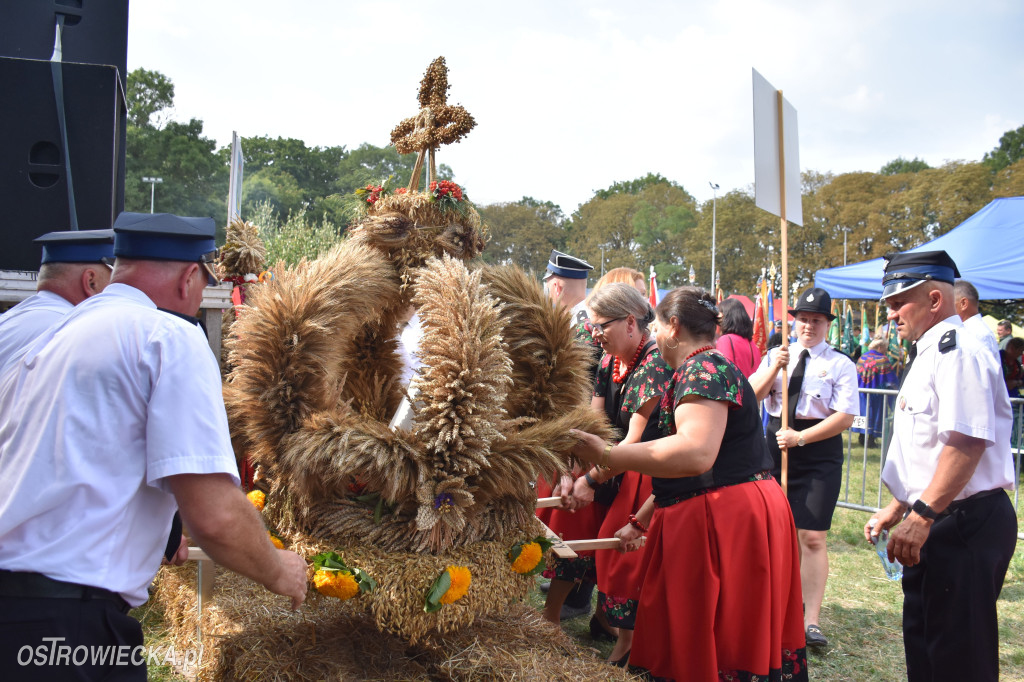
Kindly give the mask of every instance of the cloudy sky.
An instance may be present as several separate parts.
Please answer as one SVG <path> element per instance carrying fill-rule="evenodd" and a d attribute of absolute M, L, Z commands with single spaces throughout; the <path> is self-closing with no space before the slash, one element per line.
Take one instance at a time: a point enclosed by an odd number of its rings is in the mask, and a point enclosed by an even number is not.
<path fill-rule="evenodd" d="M 243 136 L 294 137 L 311 146 L 387 145 L 393 125 L 416 112 L 419 79 L 432 58 L 445 55 L 449 68 L 449 102 L 465 105 L 479 123 L 465 140 L 438 152 L 476 203 L 486 204 L 529 196 L 558 203 L 568 215 L 600 188 L 653 171 L 679 183 L 700 200 L 711 199 L 710 181 L 720 184 L 722 193 L 754 183 L 751 67 L 780 89 L 798 112 L 801 168 L 824 172 L 875 171 L 895 157 L 919 157 L 934 166 L 949 160 L 979 160 L 1006 131 L 1024 125 L 1024 4 L 1017 0 L 862 0 L 858 2 L 785 0 L 581 2 L 570 0 L 424 3 L 250 0 L 131 1 L 127 67 L 161 71 L 175 82 L 175 119 L 201 118 L 208 136 L 227 146 L 233 129 Z"/>

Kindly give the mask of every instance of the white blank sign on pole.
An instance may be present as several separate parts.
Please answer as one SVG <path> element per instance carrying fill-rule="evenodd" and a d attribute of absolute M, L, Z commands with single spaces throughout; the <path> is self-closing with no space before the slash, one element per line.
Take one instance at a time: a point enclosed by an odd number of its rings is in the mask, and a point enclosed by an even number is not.
<path fill-rule="evenodd" d="M 755 205 L 777 216 L 784 217 L 789 222 L 802 225 L 801 180 L 800 174 L 797 113 L 794 107 L 783 98 L 782 103 L 783 131 L 783 147 L 785 166 L 785 213 L 783 213 L 780 198 L 780 163 L 778 90 L 753 68 L 754 143 L 755 155 Z"/>

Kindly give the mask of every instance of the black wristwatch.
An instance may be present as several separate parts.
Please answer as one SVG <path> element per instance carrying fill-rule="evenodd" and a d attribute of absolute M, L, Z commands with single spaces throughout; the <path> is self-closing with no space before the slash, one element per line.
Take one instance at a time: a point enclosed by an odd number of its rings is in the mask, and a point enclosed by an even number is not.
<path fill-rule="evenodd" d="M 596 490 L 599 484 L 596 481 L 590 474 L 589 471 L 587 471 L 584 478 L 588 486 L 595 490 Z"/>
<path fill-rule="evenodd" d="M 912 511 L 923 517 L 934 521 L 938 518 L 939 514 L 932 509 L 929 505 L 922 500 L 918 498 L 911 507 L 911 511 Z"/>

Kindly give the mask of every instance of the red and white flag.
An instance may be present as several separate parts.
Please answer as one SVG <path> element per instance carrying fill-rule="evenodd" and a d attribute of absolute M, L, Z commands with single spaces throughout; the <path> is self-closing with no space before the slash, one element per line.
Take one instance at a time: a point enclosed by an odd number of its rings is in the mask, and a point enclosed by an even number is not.
<path fill-rule="evenodd" d="M 654 269 L 653 264 L 650 268 L 649 297 L 649 301 L 653 309 L 656 308 L 658 304 L 658 297 L 656 277 L 655 269 Z"/>

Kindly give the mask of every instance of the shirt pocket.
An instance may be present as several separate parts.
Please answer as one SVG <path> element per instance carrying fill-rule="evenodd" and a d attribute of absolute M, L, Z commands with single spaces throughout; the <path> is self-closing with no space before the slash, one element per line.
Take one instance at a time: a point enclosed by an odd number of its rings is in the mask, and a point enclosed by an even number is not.
<path fill-rule="evenodd" d="M 830 407 L 830 403 L 833 393 L 834 386 L 829 377 L 821 377 L 817 375 L 813 375 L 804 378 L 803 392 L 809 396 L 813 401 L 827 408 Z"/>

